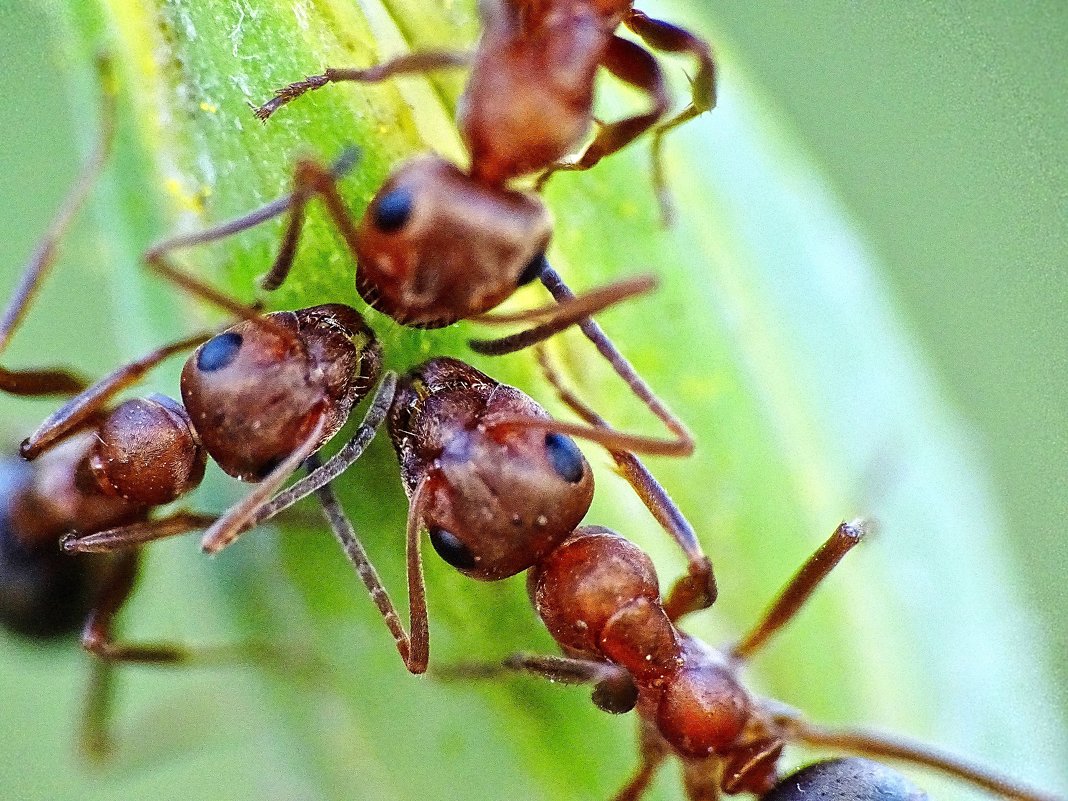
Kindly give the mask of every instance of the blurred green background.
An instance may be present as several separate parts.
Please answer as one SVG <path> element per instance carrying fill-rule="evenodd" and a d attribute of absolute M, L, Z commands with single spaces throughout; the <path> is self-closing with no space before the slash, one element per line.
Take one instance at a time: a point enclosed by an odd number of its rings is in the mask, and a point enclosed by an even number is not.
<path fill-rule="evenodd" d="M 878 280 L 927 363 L 948 417 L 960 414 L 965 434 L 958 446 L 981 480 L 989 471 L 990 502 L 1003 512 L 1010 580 L 1023 598 L 1056 678 L 1046 702 L 1063 717 L 1068 699 L 1068 550 L 1061 532 L 1068 508 L 1068 282 L 1064 261 L 1068 215 L 1068 112 L 1064 103 L 1068 49 L 1068 13 L 1055 2 L 1008 9 L 995 3 L 939 8 L 823 2 L 767 5 L 722 2 L 709 9 L 679 2 L 645 9 L 689 22 L 714 42 L 728 78 L 763 101 L 763 123 L 809 158 L 883 272 Z M 334 714 L 330 708 L 294 709 L 250 670 L 168 675 L 157 681 L 124 683 L 122 736 L 135 744 L 100 783 L 72 763 L 72 727 L 84 662 L 72 648 L 35 653 L 5 639 L 0 645 L 0 692 L 6 748 L 0 758 L 0 787 L 37 788 L 37 797 L 80 797 L 79 780 L 106 798 L 118 787 L 129 797 L 209 797 L 213 788 L 245 788 L 231 797 L 257 797 L 252 788 L 268 787 L 270 798 L 316 798 L 331 771 L 303 746 L 293 719 Z M 0 95 L 5 101 L 0 179 L 5 206 L 0 256 L 4 292 L 69 183 L 92 132 L 96 97 L 69 97 L 67 82 L 56 73 L 49 18 L 34 2 L 0 2 Z M 65 249 L 64 262 L 10 353 L 9 363 L 24 364 L 66 353 L 94 376 L 157 339 L 114 281 L 99 280 L 115 255 L 93 225 L 114 224 L 115 216 L 95 210 L 79 226 Z M 200 620 L 196 639 L 225 642 L 237 629 L 216 578 L 225 566 L 204 567 L 190 548 L 173 542 L 152 552 L 151 591 L 137 596 L 137 618 L 148 632 L 187 636 L 182 617 Z M 13 443 L 51 406 L 0 398 L 0 436 Z M 357 680 L 385 706 L 397 687 L 374 671 L 398 673 L 394 655 L 386 653 L 362 660 Z M 684 154 L 724 158 L 712 151 L 715 114 L 681 134 L 670 159 L 679 173 Z M 434 771 L 434 767 L 376 766 L 364 778 L 380 797 L 401 797 L 392 771 Z M 541 773 L 515 785 L 520 769 L 494 764 L 483 769 L 512 795 L 531 791 Z M 363 738 L 385 736 L 352 728 L 352 741 L 338 745 L 359 760 Z M 1057 759 L 1057 752 L 1037 742 L 1035 759 L 1010 754 L 1016 765 Z M 442 754 L 459 758 L 461 739 L 442 744 Z M 300 602 L 285 596 L 272 609 L 299 610 Z M 771 586 L 793 565 L 785 556 Z M 631 158 L 635 169 L 645 169 L 644 155 Z M 612 732 L 628 732 L 626 721 L 616 721 Z M 617 778 L 624 767 L 600 767 Z M 459 728 L 494 724 L 457 722 Z M 1053 777 L 1064 765 L 1048 764 Z M 269 764 L 273 781 L 261 778 Z"/>

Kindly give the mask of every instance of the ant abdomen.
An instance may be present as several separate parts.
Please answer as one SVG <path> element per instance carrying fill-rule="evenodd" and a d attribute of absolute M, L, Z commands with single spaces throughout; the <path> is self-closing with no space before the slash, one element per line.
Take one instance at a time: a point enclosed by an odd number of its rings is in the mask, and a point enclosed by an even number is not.
<path fill-rule="evenodd" d="M 98 430 L 88 463 L 101 492 L 148 506 L 166 505 L 196 488 L 203 477 L 206 464 L 206 453 L 185 409 L 175 401 L 161 394 L 124 401 L 106 416 Z"/>
<path fill-rule="evenodd" d="M 401 166 L 377 193 L 357 229 L 357 291 L 373 307 L 405 325 L 426 328 L 440 327 L 488 311 L 508 298 L 525 277 L 528 266 L 543 255 L 551 235 L 551 224 L 545 207 L 536 197 L 522 192 L 480 185 L 449 162 L 433 156 L 414 159 Z"/>
<path fill-rule="evenodd" d="M 0 625 L 21 636 L 39 639 L 49 639 L 73 634 L 77 631 L 91 605 L 102 558 L 98 556 L 74 559 L 59 551 L 54 530 L 36 529 L 31 524 L 44 522 L 33 518 L 28 510 L 34 508 L 32 503 L 21 503 L 29 493 L 35 493 L 35 469 L 16 459 L 2 459 L 0 463 Z"/>
<path fill-rule="evenodd" d="M 762 801 L 857 801 L 924 801 L 930 797 L 906 779 L 902 774 L 880 763 L 861 758 L 841 758 L 818 762 L 801 769 L 780 781 L 772 791 L 763 796 Z"/>
<path fill-rule="evenodd" d="M 594 78 L 603 55 L 603 22 L 580 6 L 556 13 L 551 20 L 538 27 L 531 38 L 525 38 L 517 31 L 524 23 L 517 12 L 508 10 L 484 21 L 484 33 L 469 80 L 457 109 L 458 125 L 471 155 L 472 173 L 486 185 L 497 185 L 545 167 L 568 155 L 582 141 L 590 128 Z"/>
<path fill-rule="evenodd" d="M 439 357 L 416 368 L 401 382 L 389 416 L 389 432 L 401 465 L 402 478 L 441 558 L 469 576 L 484 580 L 502 579 L 530 568 L 571 532 L 588 510 L 593 494 L 592 471 L 571 437 L 522 424 L 522 420 L 548 420 L 547 412 L 519 390 L 502 384 L 458 360 Z"/>
<path fill-rule="evenodd" d="M 321 420 L 322 426 L 317 447 L 335 435 L 347 419 L 351 408 L 365 396 L 377 379 L 381 364 L 381 349 L 357 311 L 341 304 L 327 304 L 297 311 L 269 313 L 264 321 L 243 321 L 204 343 L 188 359 L 181 376 L 182 399 L 209 455 L 230 475 L 243 480 L 259 481 L 306 441 Z"/>

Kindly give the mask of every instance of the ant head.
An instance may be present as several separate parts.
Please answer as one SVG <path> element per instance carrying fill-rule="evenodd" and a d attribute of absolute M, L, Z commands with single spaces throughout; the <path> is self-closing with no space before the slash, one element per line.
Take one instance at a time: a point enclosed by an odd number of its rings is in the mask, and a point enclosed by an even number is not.
<path fill-rule="evenodd" d="M 170 503 L 198 486 L 205 472 L 206 455 L 185 409 L 175 401 L 162 395 L 125 401 L 109 413 L 101 425 L 89 456 L 88 466 L 103 493 L 151 507 Z"/>
<path fill-rule="evenodd" d="M 180 378 L 183 401 L 207 451 L 228 474 L 247 481 L 259 481 L 303 443 L 324 414 L 325 424 L 319 445 L 331 438 L 344 424 L 352 407 L 371 389 L 377 379 L 381 363 L 381 350 L 371 331 L 354 309 L 336 303 L 296 311 L 271 313 L 266 320 L 243 321 L 200 346 L 187 361 Z"/>
<path fill-rule="evenodd" d="M 799 801 L 816 798 L 828 801 L 926 801 L 928 795 L 913 785 L 900 773 L 879 763 L 864 758 L 843 758 L 818 762 L 801 769 L 780 781 L 771 792 L 763 796 L 763 801 Z"/>
<path fill-rule="evenodd" d="M 401 464 L 402 476 L 410 496 L 421 485 L 419 508 L 413 510 L 428 528 L 432 545 L 443 559 L 470 577 L 486 580 L 502 579 L 531 567 L 570 533 L 588 510 L 593 494 L 593 477 L 588 464 L 571 438 L 524 425 L 515 418 L 548 419 L 546 412 L 521 391 L 501 384 L 460 361 L 440 357 L 415 368 L 401 383 L 389 415 L 389 433 Z"/>
<path fill-rule="evenodd" d="M 483 186 L 440 157 L 424 157 L 407 162 L 385 183 L 371 203 L 358 228 L 356 289 L 372 307 L 407 325 L 432 329 L 488 311 L 512 294 L 519 285 L 537 277 L 552 232 L 546 207 L 534 195 Z"/>

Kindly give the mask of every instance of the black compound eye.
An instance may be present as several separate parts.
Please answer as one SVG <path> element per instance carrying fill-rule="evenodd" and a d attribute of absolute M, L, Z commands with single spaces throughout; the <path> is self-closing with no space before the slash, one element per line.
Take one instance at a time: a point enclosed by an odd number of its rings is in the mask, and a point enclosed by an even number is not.
<path fill-rule="evenodd" d="M 529 262 L 520 275 L 517 282 L 517 286 L 522 286 L 530 283 L 538 278 L 548 266 L 545 252 L 541 251 Z"/>
<path fill-rule="evenodd" d="M 440 528 L 430 528 L 429 537 L 433 548 L 444 561 L 456 568 L 462 570 L 473 569 L 476 565 L 476 561 L 472 553 L 462 541 L 452 533 Z"/>
<path fill-rule="evenodd" d="M 233 332 L 225 332 L 214 337 L 203 345 L 198 353 L 196 362 L 198 369 L 204 372 L 213 372 L 224 368 L 230 364 L 236 356 L 242 345 L 243 339 L 240 334 Z"/>
<path fill-rule="evenodd" d="M 411 192 L 400 187 L 382 195 L 375 204 L 372 212 L 374 224 L 381 232 L 392 233 L 405 225 L 411 214 L 413 202 Z"/>
<path fill-rule="evenodd" d="M 553 468 L 561 478 L 570 483 L 578 483 L 582 480 L 584 473 L 584 459 L 579 449 L 573 440 L 568 436 L 554 432 L 546 434 L 545 443 L 548 457 Z"/>

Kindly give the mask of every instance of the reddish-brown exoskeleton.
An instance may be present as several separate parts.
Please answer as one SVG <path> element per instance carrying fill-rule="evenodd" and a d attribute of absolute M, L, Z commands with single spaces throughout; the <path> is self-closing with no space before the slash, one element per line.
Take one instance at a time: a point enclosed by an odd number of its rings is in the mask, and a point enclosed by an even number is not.
<path fill-rule="evenodd" d="M 715 103 L 715 67 L 708 44 L 680 27 L 651 18 L 634 8 L 632 0 L 488 0 L 479 4 L 483 31 L 474 55 L 439 51 L 411 54 L 365 69 L 332 68 L 278 90 L 274 98 L 255 110 L 262 120 L 307 91 L 340 81 L 374 82 L 395 76 L 471 64 L 471 72 L 459 105 L 459 128 L 471 155 L 471 178 L 483 191 L 502 188 L 511 179 L 540 171 L 539 187 L 556 169 L 586 170 L 652 128 L 654 184 L 664 210 L 668 209 L 661 157 L 662 138 L 668 131 L 712 108 Z M 579 149 L 593 125 L 593 97 L 596 72 L 602 67 L 651 98 L 651 110 L 600 126 L 592 141 L 574 161 L 560 161 Z M 664 123 L 670 105 L 666 85 L 658 63 L 645 48 L 614 33 L 622 24 L 655 50 L 692 55 L 697 64 L 689 106 Z"/>
<path fill-rule="evenodd" d="M 461 361 L 437 357 L 413 369 L 401 381 L 388 417 L 389 432 L 400 462 L 402 478 L 410 500 L 406 539 L 410 609 L 410 635 L 404 632 L 391 601 L 379 585 L 373 593 L 410 671 L 425 671 L 429 652 L 429 630 L 420 549 L 421 529 L 426 528 L 435 551 L 448 563 L 472 578 L 497 581 L 527 570 L 546 558 L 585 516 L 593 496 L 593 478 L 588 464 L 571 438 L 576 435 L 607 446 L 617 459 L 640 465 L 630 451 L 655 453 L 663 449 L 663 441 L 621 433 L 596 422 L 586 426 L 556 421 L 520 390 L 502 384 Z M 623 472 L 658 519 L 662 519 L 690 559 L 690 573 L 671 602 L 680 610 L 704 608 L 715 600 L 715 584 L 710 561 L 705 557 L 691 528 L 656 481 L 643 469 Z M 351 528 L 336 505 L 328 511 L 336 530 L 352 540 Z"/>
<path fill-rule="evenodd" d="M 232 542 L 241 532 L 267 519 L 336 477 L 360 456 L 387 412 L 396 381 L 391 373 L 383 379 L 362 424 L 348 444 L 327 463 L 276 497 L 286 480 L 344 426 L 354 406 L 374 388 L 380 374 L 381 352 L 375 337 L 355 309 L 339 304 L 328 304 L 290 312 L 274 312 L 260 319 L 246 320 L 210 338 L 202 336 L 168 346 L 124 367 L 75 398 L 44 422 L 21 446 L 24 457 L 33 458 L 96 418 L 112 397 L 172 353 L 199 344 L 182 369 L 181 388 L 184 408 L 174 403 L 189 420 L 188 434 L 227 474 L 258 485 L 245 498 L 212 523 L 205 534 L 203 548 L 214 553 Z M 73 552 L 99 551 L 135 545 L 183 532 L 173 529 L 162 532 L 146 526 L 122 526 L 66 539 L 64 549 Z M 159 446 L 150 431 L 133 430 L 115 445 L 104 464 L 111 468 L 117 461 L 113 453 L 148 459 Z M 132 483 L 139 479 L 138 471 L 129 471 Z"/>
<path fill-rule="evenodd" d="M 188 661 L 192 652 L 168 643 L 128 644 L 113 640 L 113 620 L 134 589 L 139 559 L 138 549 L 74 558 L 61 553 L 58 542 L 70 530 L 96 531 L 121 526 L 142 526 L 163 533 L 209 523 L 213 519 L 181 511 L 151 522 L 146 519 L 153 508 L 174 500 L 199 485 L 205 466 L 205 453 L 191 433 L 188 417 L 179 404 L 160 395 L 124 402 L 106 414 L 97 429 L 74 436 L 32 466 L 11 458 L 0 461 L 0 622 L 10 631 L 40 640 L 73 634 L 81 626 L 83 646 L 96 656 L 81 739 L 89 755 L 102 756 L 109 748 L 106 720 L 112 668 L 117 663 L 171 664 Z M 131 437 L 149 436 L 155 445 L 151 452 L 132 454 L 123 444 Z"/>
<path fill-rule="evenodd" d="M 677 616 L 661 601 L 657 577 L 650 559 L 636 546 L 611 530 L 592 526 L 580 528 L 530 571 L 529 591 L 536 610 L 567 656 L 513 655 L 502 668 L 533 673 L 561 682 L 594 684 L 594 701 L 607 712 L 638 710 L 640 763 L 637 772 L 615 797 L 617 801 L 635 801 L 643 795 L 658 767 L 672 754 L 681 760 L 687 797 L 696 801 L 745 792 L 772 798 L 799 798 L 780 779 L 777 767 L 783 747 L 792 743 L 898 761 L 932 769 L 1006 798 L 1022 801 L 1055 801 L 1055 797 L 925 745 L 895 737 L 856 730 L 838 730 L 814 724 L 786 705 L 750 694 L 742 684 L 741 669 L 794 616 L 829 572 L 864 537 L 865 522 L 843 523 L 794 576 L 755 627 L 736 644 L 716 649 L 676 628 Z M 462 667 L 460 674 L 484 676 L 497 671 Z"/>

